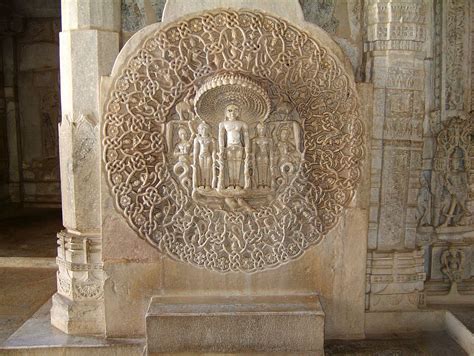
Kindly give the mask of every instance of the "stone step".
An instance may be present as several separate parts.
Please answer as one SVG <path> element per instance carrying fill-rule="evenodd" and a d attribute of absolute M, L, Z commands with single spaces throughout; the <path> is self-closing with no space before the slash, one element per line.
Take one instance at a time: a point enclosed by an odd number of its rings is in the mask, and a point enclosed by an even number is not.
<path fill-rule="evenodd" d="M 288 352 L 292 354 L 300 353 L 323 354 L 324 344 L 324 314 L 317 296 L 303 296 L 213 297 L 200 297 L 192 296 L 186 297 L 156 296 L 151 300 L 146 317 L 147 350 L 149 355 L 156 355 L 162 353 L 194 352 L 203 353 L 223 352 L 227 353 L 264 352 Z"/>

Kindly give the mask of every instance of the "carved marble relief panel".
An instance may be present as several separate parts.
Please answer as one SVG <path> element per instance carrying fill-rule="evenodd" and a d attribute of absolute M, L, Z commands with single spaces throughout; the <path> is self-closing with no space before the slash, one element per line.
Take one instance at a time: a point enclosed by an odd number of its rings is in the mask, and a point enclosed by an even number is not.
<path fill-rule="evenodd" d="M 468 227 L 473 225 L 472 211 L 473 194 L 472 189 L 472 168 L 474 156 L 473 152 L 474 124 L 472 114 L 469 118 L 455 117 L 449 120 L 439 132 L 436 138 L 437 148 L 433 166 L 434 172 L 433 183 L 434 189 L 432 193 L 434 194 L 433 205 L 433 226 L 440 228 L 459 226 L 464 226 Z"/>
<path fill-rule="evenodd" d="M 470 3 L 463 0 L 447 0 L 446 5 L 446 30 L 445 34 L 446 48 L 446 91 L 445 100 L 446 110 L 461 110 L 465 109 L 464 102 L 464 92 L 465 82 L 464 67 L 467 45 L 466 40 L 467 32 L 466 34 L 467 18 L 466 13 Z"/>
<path fill-rule="evenodd" d="M 331 52 L 308 34 L 280 19 L 254 11 L 214 11 L 171 24 L 145 39 L 121 70 L 108 97 L 103 127 L 103 157 L 109 185 L 118 209 L 138 235 L 166 254 L 178 260 L 220 272 L 235 271 L 252 272 L 280 265 L 300 256 L 310 246 L 319 242 L 336 223 L 353 196 L 360 174 L 359 164 L 363 156 L 362 125 L 359 116 L 359 104 L 352 80 Z"/>
<path fill-rule="evenodd" d="M 391 167 L 391 170 L 384 170 L 382 174 L 382 180 L 383 182 L 381 192 L 382 197 L 379 230 L 379 235 L 384 237 L 384 242 L 385 246 L 390 246 L 394 248 L 399 247 L 403 242 L 406 230 L 399 228 L 405 225 L 405 215 L 408 191 L 408 187 L 406 183 L 407 177 L 407 168 L 409 165 L 410 152 L 406 150 L 394 149 L 387 149 L 384 153 L 384 162 Z"/>

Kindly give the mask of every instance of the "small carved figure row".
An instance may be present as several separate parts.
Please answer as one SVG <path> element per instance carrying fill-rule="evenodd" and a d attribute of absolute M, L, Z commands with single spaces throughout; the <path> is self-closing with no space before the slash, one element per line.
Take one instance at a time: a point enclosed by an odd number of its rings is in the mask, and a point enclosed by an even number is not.
<path fill-rule="evenodd" d="M 295 173 L 302 158 L 301 142 L 299 124 L 294 121 L 288 121 L 274 122 L 267 124 L 260 122 L 256 125 L 256 136 L 251 139 L 249 133 L 249 128 L 246 122 L 238 120 L 239 114 L 239 108 L 235 105 L 229 105 L 226 109 L 226 119 L 219 123 L 217 141 L 212 135 L 210 125 L 202 121 L 197 128 L 197 132 L 193 133 L 191 125 L 178 125 L 177 139 L 172 150 L 173 154 L 170 158 L 174 163 L 173 170 L 183 185 L 188 185 L 192 170 L 192 189 L 208 190 L 213 189 L 220 191 L 225 189 L 242 190 L 255 188 L 260 189 L 272 188 L 288 179 Z M 273 138 L 267 126 L 271 126 L 272 133 L 277 132 Z"/>

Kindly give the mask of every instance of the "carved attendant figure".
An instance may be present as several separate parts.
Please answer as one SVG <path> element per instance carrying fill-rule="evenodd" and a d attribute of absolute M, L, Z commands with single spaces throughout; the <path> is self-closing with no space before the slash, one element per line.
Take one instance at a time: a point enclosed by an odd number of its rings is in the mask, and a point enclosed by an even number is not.
<path fill-rule="evenodd" d="M 257 184 L 257 188 L 263 188 L 271 186 L 271 168 L 273 159 L 272 148 L 272 139 L 266 136 L 266 128 L 262 122 L 257 125 L 257 137 L 253 141 L 253 145 L 252 150 L 255 157 L 256 167 Z"/>
<path fill-rule="evenodd" d="M 450 203 L 449 210 L 446 215 L 446 219 L 442 226 L 454 225 L 458 223 L 467 211 L 466 206 L 468 186 L 467 185 L 467 175 L 464 168 L 464 153 L 458 146 L 453 153 L 451 163 L 452 163 L 452 167 L 451 171 L 447 173 L 446 180 L 446 188 L 449 193 L 451 198 Z"/>
<path fill-rule="evenodd" d="M 451 246 L 441 254 L 441 272 L 447 276 L 451 282 L 457 282 L 461 280 L 463 269 L 464 252 L 460 249 L 459 249 L 454 246 Z"/>
<path fill-rule="evenodd" d="M 293 155 L 295 150 L 293 145 L 289 138 L 289 131 L 284 127 L 280 132 L 280 139 L 277 145 L 279 154 L 279 168 L 282 175 L 287 176 L 295 171 L 295 167 L 293 161 Z"/>
<path fill-rule="evenodd" d="M 238 120 L 241 111 L 237 105 L 231 104 L 225 108 L 225 120 L 219 124 L 219 154 L 221 161 L 224 160 L 227 165 L 228 186 L 238 189 L 241 188 L 240 177 L 242 162 L 243 158 L 245 161 L 245 166 L 248 167 L 249 159 L 249 140 L 248 127 L 245 122 Z M 250 184 L 250 179 L 248 169 L 244 169 L 244 188 L 249 188 Z M 221 165 L 219 176 L 218 189 L 224 188 L 224 173 Z"/>
<path fill-rule="evenodd" d="M 194 140 L 193 159 L 194 172 L 193 177 L 194 187 L 212 188 L 213 184 L 213 148 L 216 144 L 210 135 L 210 129 L 209 125 L 205 123 L 201 123 L 198 127 L 198 132 Z"/>
<path fill-rule="evenodd" d="M 178 175 L 180 182 L 185 185 L 185 179 L 188 183 L 187 177 L 190 169 L 189 160 L 190 155 L 191 143 L 188 139 L 188 135 L 187 130 L 181 127 L 178 131 L 179 142 L 176 144 L 173 154 L 178 158 L 178 162 L 174 165 L 173 169 L 175 174 Z"/>
<path fill-rule="evenodd" d="M 423 173 L 420 178 L 420 185 L 421 185 L 417 199 L 417 203 L 418 202 L 416 215 L 419 227 L 429 226 L 431 223 L 431 194 L 429 184 L 426 177 Z"/>

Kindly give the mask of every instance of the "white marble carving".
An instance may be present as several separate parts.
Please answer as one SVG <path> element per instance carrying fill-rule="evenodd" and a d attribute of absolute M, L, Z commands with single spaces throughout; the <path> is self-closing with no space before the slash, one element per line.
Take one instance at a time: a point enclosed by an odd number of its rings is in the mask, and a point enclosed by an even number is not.
<path fill-rule="evenodd" d="M 318 242 L 336 224 L 343 209 L 351 199 L 360 174 L 359 163 L 363 155 L 362 136 L 363 128 L 359 119 L 359 104 L 351 79 L 337 59 L 306 33 L 282 20 L 254 11 L 215 11 L 191 17 L 169 25 L 148 38 L 122 69 L 109 96 L 103 129 L 104 161 L 110 187 L 118 208 L 139 235 L 173 258 L 220 272 L 235 271 L 251 272 L 277 266 L 298 257 L 310 246 Z"/>
<path fill-rule="evenodd" d="M 439 227 L 466 226 L 471 224 L 471 213 L 468 208 L 469 200 L 469 184 L 472 156 L 473 158 L 473 145 L 472 138 L 474 134 L 474 124 L 472 116 L 468 118 L 458 117 L 451 118 L 438 133 L 436 137 L 436 141 L 437 147 L 434 161 L 435 179 L 435 198 L 433 222 L 435 227 Z"/>

